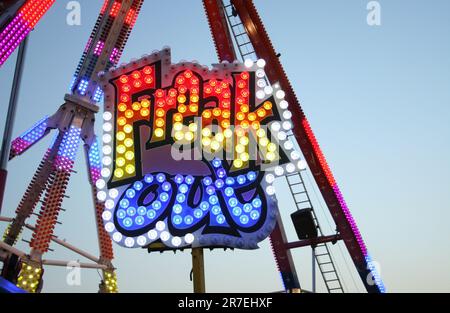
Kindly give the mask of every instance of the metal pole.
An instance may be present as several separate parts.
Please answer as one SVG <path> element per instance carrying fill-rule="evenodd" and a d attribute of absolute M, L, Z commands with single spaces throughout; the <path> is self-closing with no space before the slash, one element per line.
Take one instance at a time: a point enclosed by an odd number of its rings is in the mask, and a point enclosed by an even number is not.
<path fill-rule="evenodd" d="M 315 256 L 315 247 L 312 247 L 312 292 L 315 293 L 316 293 L 316 273 Z"/>
<path fill-rule="evenodd" d="M 8 110 L 5 125 L 1 150 L 0 155 L 0 214 L 4 195 L 7 175 L 7 163 L 9 159 L 11 140 L 12 134 L 16 111 L 18 97 L 20 89 L 21 82 L 23 70 L 24 61 L 27 47 L 28 37 L 27 35 L 20 45 L 16 62 L 15 70 L 11 92 L 10 97 Z"/>
<path fill-rule="evenodd" d="M 194 293 L 205 293 L 205 285 L 204 262 L 204 258 L 203 249 L 201 248 L 193 248 L 192 250 L 192 254 L 193 276 L 193 285 Z"/>

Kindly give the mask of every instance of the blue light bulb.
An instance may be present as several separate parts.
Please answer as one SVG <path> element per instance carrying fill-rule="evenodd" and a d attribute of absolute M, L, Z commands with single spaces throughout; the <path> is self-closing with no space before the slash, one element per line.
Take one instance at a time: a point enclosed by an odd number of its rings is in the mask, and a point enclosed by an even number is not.
<path fill-rule="evenodd" d="M 240 216 L 242 213 L 242 209 L 239 207 L 234 207 L 233 210 L 233 214 L 236 216 Z"/>
<path fill-rule="evenodd" d="M 137 216 L 135 219 L 135 223 L 138 225 L 143 225 L 145 220 L 144 219 L 142 216 Z"/>
<path fill-rule="evenodd" d="M 213 206 L 211 210 L 214 215 L 218 215 L 221 211 L 221 208 L 220 207 L 216 205 L 217 206 Z"/>
<path fill-rule="evenodd" d="M 161 173 L 157 175 L 156 178 L 158 182 L 163 183 L 166 179 L 164 174 Z"/>
<path fill-rule="evenodd" d="M 212 184 L 212 179 L 209 177 L 205 177 L 203 180 L 204 185 L 208 186 Z"/>
<path fill-rule="evenodd" d="M 146 207 L 142 206 L 139 206 L 137 210 L 138 214 L 142 216 L 142 215 L 146 215 L 147 211 Z"/>
<path fill-rule="evenodd" d="M 122 209 L 119 209 L 117 212 L 117 216 L 120 220 L 121 219 L 125 218 L 126 214 L 126 211 Z"/>
<path fill-rule="evenodd" d="M 225 216 L 221 214 L 217 216 L 216 219 L 217 223 L 222 224 L 225 222 Z"/>
<path fill-rule="evenodd" d="M 152 203 L 152 207 L 156 210 L 159 210 L 162 206 L 160 201 L 156 200 Z"/>
<path fill-rule="evenodd" d="M 179 215 L 175 215 L 173 218 L 173 223 L 176 225 L 180 225 L 182 222 L 182 217 Z"/>
<path fill-rule="evenodd" d="M 153 175 L 149 174 L 147 174 L 146 176 L 145 174 L 144 181 L 149 184 L 153 182 L 154 178 Z"/>
<path fill-rule="evenodd" d="M 219 168 L 221 166 L 221 162 L 220 160 L 216 158 L 216 159 L 213 160 L 212 163 L 215 168 Z"/>
<path fill-rule="evenodd" d="M 156 211 L 152 209 L 150 209 L 149 211 L 148 209 L 147 216 L 149 219 L 154 219 L 156 215 Z"/>
<path fill-rule="evenodd" d="M 237 179 L 237 182 L 242 185 L 243 184 L 246 182 L 246 179 L 244 175 L 239 175 Z"/>
<path fill-rule="evenodd" d="M 177 214 L 180 214 L 182 211 L 182 206 L 179 204 L 175 204 L 173 207 L 173 212 Z"/>
<path fill-rule="evenodd" d="M 202 203 L 201 201 L 200 208 L 204 211 L 208 210 L 209 206 L 209 203 L 207 201 L 203 201 Z"/>
<path fill-rule="evenodd" d="M 120 206 L 125 209 L 128 208 L 129 204 L 129 201 L 126 199 L 122 199 L 120 202 Z"/>
<path fill-rule="evenodd" d="M 135 182 L 133 186 L 135 190 L 136 189 L 138 191 L 139 191 L 143 188 L 143 184 L 139 181 Z"/>
<path fill-rule="evenodd" d="M 228 204 L 232 207 L 235 207 L 238 203 L 237 199 L 235 198 L 231 198 L 228 200 Z"/>
<path fill-rule="evenodd" d="M 133 189 L 129 189 L 128 191 L 127 189 L 126 196 L 131 199 L 132 198 L 134 198 L 135 194 L 136 194 L 134 190 Z"/>
<path fill-rule="evenodd" d="M 184 194 L 188 191 L 188 186 L 185 184 L 183 184 L 179 186 L 179 191 Z"/>
<path fill-rule="evenodd" d="M 164 193 L 161 193 L 160 198 L 162 202 L 167 202 L 169 198 L 169 196 L 166 192 L 162 192 Z"/>
<path fill-rule="evenodd" d="M 129 216 L 134 216 L 136 213 L 136 209 L 133 207 L 129 207 L 127 210 L 128 217 Z"/>
<path fill-rule="evenodd" d="M 252 203 L 253 207 L 258 208 L 260 208 L 262 204 L 261 200 L 257 198 L 253 200 Z"/>
<path fill-rule="evenodd" d="M 199 209 L 196 209 L 194 212 L 194 216 L 197 218 L 201 218 L 203 214 L 203 211 Z"/>
<path fill-rule="evenodd" d="M 210 196 L 209 199 L 209 203 L 213 204 L 214 205 L 218 203 L 218 197 L 214 195 L 215 196 Z"/>
<path fill-rule="evenodd" d="M 193 222 L 193 217 L 191 215 L 187 215 L 184 219 L 184 221 L 187 225 L 191 225 Z"/>
<path fill-rule="evenodd" d="M 164 191 L 168 191 L 172 188 L 170 183 L 169 182 L 165 182 L 162 184 L 162 188 Z"/>
<path fill-rule="evenodd" d="M 247 215 L 241 215 L 240 218 L 240 222 L 244 225 L 246 225 L 249 221 L 249 219 Z"/>
<path fill-rule="evenodd" d="M 195 181 L 194 180 L 193 176 L 190 175 L 186 176 L 185 181 L 185 182 L 190 185 L 191 184 Z"/>
<path fill-rule="evenodd" d="M 178 193 L 180 194 L 177 194 L 176 198 L 177 202 L 182 203 L 184 202 L 186 198 L 184 194 Z"/>
<path fill-rule="evenodd" d="M 225 194 L 229 197 L 231 197 L 234 193 L 234 192 L 233 188 L 229 187 L 225 189 Z"/>
<path fill-rule="evenodd" d="M 124 219 L 123 222 L 124 226 L 127 227 L 127 228 L 132 226 L 133 224 L 133 222 L 131 218 L 128 217 Z"/>
<path fill-rule="evenodd" d="M 177 174 L 174 179 L 177 184 L 181 184 L 183 181 L 183 176 L 179 174 Z"/>
<path fill-rule="evenodd" d="M 252 211 L 251 211 L 250 215 L 251 219 L 256 220 L 260 217 L 260 213 L 258 211 L 254 210 Z"/>

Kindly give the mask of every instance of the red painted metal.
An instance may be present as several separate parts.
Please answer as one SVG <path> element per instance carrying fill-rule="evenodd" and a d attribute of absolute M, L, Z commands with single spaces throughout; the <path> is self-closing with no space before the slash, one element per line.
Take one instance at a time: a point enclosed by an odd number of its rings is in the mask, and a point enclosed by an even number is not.
<path fill-rule="evenodd" d="M 289 102 L 289 108 L 293 114 L 292 121 L 295 126 L 293 130 L 296 139 L 300 147 L 312 173 L 322 195 L 330 211 L 332 216 L 366 288 L 370 292 L 380 292 L 377 286 L 368 284 L 367 279 L 371 273 L 365 257 L 367 251 L 361 237 L 340 193 L 330 169 L 320 148 L 302 109 L 291 84 L 286 74 L 255 7 L 252 0 L 231 0 L 246 30 L 252 44 L 258 57 L 266 60 L 267 64 L 265 68 L 267 76 L 271 82 L 278 82 L 286 94 L 285 100 Z"/>
<path fill-rule="evenodd" d="M 216 50 L 218 56 L 220 61 L 224 61 L 233 62 L 236 58 L 235 49 L 234 51 L 233 42 L 227 24 L 226 18 L 224 14 L 223 5 L 221 0 L 203 0 L 203 4 L 207 17 L 209 26 L 215 46 Z"/>
<path fill-rule="evenodd" d="M 209 24 L 219 61 L 224 61 L 233 62 L 236 58 L 234 46 L 224 13 L 223 5 L 221 0 L 203 0 L 205 10 Z M 286 290 L 291 290 L 300 288 L 300 285 L 291 253 L 291 252 L 284 247 L 287 241 L 282 222 L 280 217 L 278 217 L 276 225 L 270 236 L 270 242 L 273 254 L 274 254 L 276 264 Z"/>

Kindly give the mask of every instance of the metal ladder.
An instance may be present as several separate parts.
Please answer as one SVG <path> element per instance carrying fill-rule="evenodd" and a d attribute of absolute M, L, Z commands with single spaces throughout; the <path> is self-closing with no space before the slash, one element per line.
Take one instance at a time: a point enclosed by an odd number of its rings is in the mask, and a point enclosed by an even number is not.
<path fill-rule="evenodd" d="M 222 0 L 224 11 L 226 17 L 240 55 L 243 61 L 246 59 L 250 59 L 254 61 L 258 59 L 253 46 L 239 17 L 236 13 L 234 7 L 230 2 L 226 4 L 226 0 Z M 329 249 L 326 243 L 322 243 L 317 245 L 314 250 L 315 258 L 322 276 L 324 282 L 329 293 L 345 293 Z M 303 180 L 302 176 L 300 172 L 296 172 L 285 176 L 293 198 L 298 209 L 311 208 L 315 225 L 317 227 L 319 236 L 323 235 L 319 222 L 315 213 Z M 293 135 L 291 131 L 288 137 L 291 141 Z M 266 81 L 268 82 L 267 76 Z"/>
<path fill-rule="evenodd" d="M 326 243 L 317 244 L 314 250 L 314 255 L 324 282 L 329 293 L 345 293 L 335 265 L 328 246 Z M 313 219 L 318 231 L 318 236 L 324 236 L 316 215 L 313 208 L 311 201 L 305 186 L 301 172 L 294 172 L 296 173 L 289 174 L 285 176 L 290 190 L 298 210 L 303 209 L 311 208 Z"/>

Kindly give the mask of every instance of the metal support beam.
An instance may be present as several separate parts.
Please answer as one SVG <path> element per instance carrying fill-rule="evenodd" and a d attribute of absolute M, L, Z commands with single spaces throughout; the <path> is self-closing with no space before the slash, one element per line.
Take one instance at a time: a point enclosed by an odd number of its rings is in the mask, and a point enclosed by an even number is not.
<path fill-rule="evenodd" d="M 335 242 L 342 239 L 340 235 L 331 235 L 329 236 L 324 236 L 311 239 L 303 240 L 295 242 L 287 243 L 286 245 L 286 249 L 291 249 L 303 247 L 308 246 L 314 246 L 323 243 L 331 242 Z"/>
<path fill-rule="evenodd" d="M 71 266 L 79 266 L 80 268 L 93 269 L 101 269 L 106 270 L 108 267 L 106 265 L 98 264 L 86 263 L 82 263 L 74 261 L 70 261 L 50 260 L 43 260 L 42 263 L 43 265 L 58 266 L 64 267 Z"/>
<path fill-rule="evenodd" d="M 204 256 L 203 249 L 201 248 L 193 248 L 192 250 L 192 254 L 193 276 L 193 287 L 194 293 L 205 293 L 205 284 L 204 261 Z"/>
<path fill-rule="evenodd" d="M 7 177 L 7 164 L 9 156 L 13 127 L 15 119 L 18 98 L 20 90 L 22 76 L 25 56 L 27 48 L 28 36 L 21 42 L 19 49 L 15 69 L 11 91 L 7 115 L 6 119 L 0 156 L 0 215 L 1 212 Z"/>

